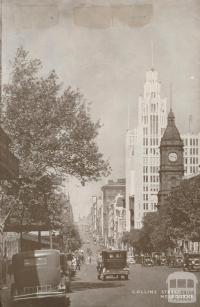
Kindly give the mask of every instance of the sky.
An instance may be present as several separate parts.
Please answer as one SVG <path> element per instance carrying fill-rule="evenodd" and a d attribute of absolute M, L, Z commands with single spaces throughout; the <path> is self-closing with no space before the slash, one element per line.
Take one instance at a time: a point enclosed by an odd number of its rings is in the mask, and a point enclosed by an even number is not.
<path fill-rule="evenodd" d="M 105 159 L 109 159 L 113 171 L 110 179 L 125 178 L 125 137 L 128 126 L 128 115 L 131 129 L 137 126 L 138 97 L 143 93 L 146 71 L 150 69 L 152 64 L 152 44 L 154 68 L 158 70 L 161 83 L 161 96 L 169 98 L 170 82 L 173 86 L 173 108 L 180 133 L 188 132 L 188 117 L 192 114 L 192 128 L 194 132 L 200 132 L 200 0 L 194 0 L 61 0 L 3 0 L 3 37 L 2 41 L 3 49 L 3 82 L 8 82 L 11 66 L 17 47 L 22 46 L 29 51 L 32 57 L 41 59 L 43 66 L 43 73 L 46 74 L 50 69 L 55 69 L 64 87 L 79 88 L 84 95 L 88 102 L 92 102 L 91 113 L 93 120 L 100 119 L 103 126 L 97 139 L 99 149 L 104 155 Z M 100 194 L 100 187 L 109 179 L 107 178 L 98 183 L 92 183 L 84 187 L 72 179 L 69 180 L 68 186 L 74 211 L 75 218 L 88 214 L 91 205 L 92 195 Z"/>

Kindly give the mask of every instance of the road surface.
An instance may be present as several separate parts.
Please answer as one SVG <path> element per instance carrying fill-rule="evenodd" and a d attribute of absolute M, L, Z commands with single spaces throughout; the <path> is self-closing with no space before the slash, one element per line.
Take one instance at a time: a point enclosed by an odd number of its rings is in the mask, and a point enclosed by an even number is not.
<path fill-rule="evenodd" d="M 95 263 L 84 265 L 81 270 L 77 275 L 72 283 L 72 293 L 70 293 L 71 303 L 71 307 L 124 307 L 122 306 L 131 307 L 153 307 L 176 306 L 178 304 L 169 303 L 166 295 L 167 287 L 166 280 L 169 274 L 175 271 L 181 271 L 180 269 L 176 269 L 165 267 L 156 267 L 156 266 L 147 268 L 140 265 L 139 264 L 131 266 L 129 281 L 121 280 L 114 280 L 98 281 L 96 273 L 96 268 Z M 185 304 L 179 302 L 178 307 L 189 307 L 187 306 L 195 307 L 200 306 L 200 294 L 199 285 L 197 285 L 197 300 L 195 304 L 189 302 Z M 194 273 L 196 276 L 200 285 L 200 272 Z"/>

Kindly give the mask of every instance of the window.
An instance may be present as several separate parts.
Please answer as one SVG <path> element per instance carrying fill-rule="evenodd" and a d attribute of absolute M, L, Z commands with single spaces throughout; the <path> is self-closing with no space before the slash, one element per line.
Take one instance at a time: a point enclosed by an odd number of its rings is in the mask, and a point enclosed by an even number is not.
<path fill-rule="evenodd" d="M 190 279 L 188 279 L 187 282 L 187 288 L 194 288 L 194 281 Z"/>
<path fill-rule="evenodd" d="M 24 259 L 24 265 L 25 267 L 30 266 L 36 266 L 43 265 L 47 265 L 47 258 L 45 257 L 39 257 L 37 258 L 30 258 Z"/>
<path fill-rule="evenodd" d="M 176 279 L 171 279 L 170 282 L 170 288 L 176 288 Z"/>
<path fill-rule="evenodd" d="M 186 279 L 177 279 L 177 287 L 180 288 L 186 288 Z"/>

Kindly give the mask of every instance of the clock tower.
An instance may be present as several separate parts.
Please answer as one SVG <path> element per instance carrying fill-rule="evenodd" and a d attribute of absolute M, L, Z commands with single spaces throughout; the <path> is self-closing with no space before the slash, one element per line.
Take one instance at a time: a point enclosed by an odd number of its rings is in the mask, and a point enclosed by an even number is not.
<path fill-rule="evenodd" d="M 162 206 L 164 203 L 166 197 L 169 193 L 173 187 L 178 186 L 184 174 L 183 146 L 183 142 L 180 136 L 180 134 L 175 124 L 175 117 L 171 108 L 168 117 L 168 123 L 162 138 L 161 137 L 160 150 L 160 190 L 158 194 L 158 206 Z"/>

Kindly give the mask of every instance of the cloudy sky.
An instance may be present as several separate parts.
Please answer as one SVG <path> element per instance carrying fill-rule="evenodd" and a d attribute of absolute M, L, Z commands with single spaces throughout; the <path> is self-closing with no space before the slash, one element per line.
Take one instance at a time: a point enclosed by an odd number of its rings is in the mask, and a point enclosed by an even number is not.
<path fill-rule="evenodd" d="M 113 179 L 125 177 L 125 161 L 124 157 L 125 141 L 128 119 L 128 104 L 130 108 L 130 124 L 131 128 L 137 125 L 138 96 L 143 93 L 143 88 L 146 70 L 151 69 L 151 41 L 154 46 L 154 65 L 159 74 L 159 78 L 162 85 L 162 97 L 169 97 L 169 84 L 173 83 L 173 107 L 176 117 L 177 126 L 182 134 L 188 131 L 188 118 L 191 113 L 193 120 L 192 126 L 195 133 L 200 130 L 200 0 L 194 0 L 79 0 L 3 0 L 3 81 L 8 82 L 11 62 L 15 54 L 17 47 L 21 46 L 30 51 L 32 56 L 41 59 L 44 69 L 44 74 L 54 68 L 59 75 L 64 87 L 70 85 L 74 88 L 79 88 L 88 100 L 92 102 L 92 116 L 94 120 L 100 119 L 103 125 L 98 140 L 99 148 L 110 161 L 113 171 L 112 175 Z M 89 209 L 92 195 L 98 193 L 100 187 L 105 180 L 98 184 L 91 184 L 84 188 L 72 180 L 69 185 L 75 216 L 87 214 Z"/>

